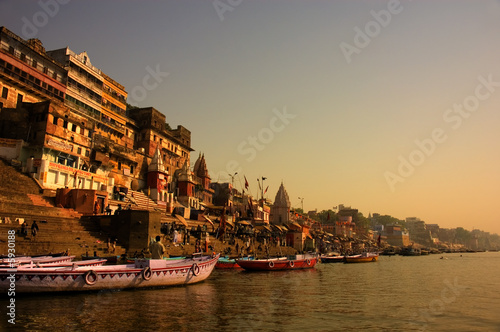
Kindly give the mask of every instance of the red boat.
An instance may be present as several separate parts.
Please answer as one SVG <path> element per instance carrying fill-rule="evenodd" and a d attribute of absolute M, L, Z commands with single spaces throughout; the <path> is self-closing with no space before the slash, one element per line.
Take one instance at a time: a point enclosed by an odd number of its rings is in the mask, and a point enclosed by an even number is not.
<path fill-rule="evenodd" d="M 215 268 L 218 269 L 242 269 L 240 265 L 237 263 L 235 258 L 230 258 L 226 256 L 224 257 L 220 257 L 217 262 Z M 248 257 L 239 258 L 242 260 L 254 260 L 253 256 L 246 256 Z"/>
<path fill-rule="evenodd" d="M 226 257 L 220 257 L 217 262 L 215 266 L 216 269 L 241 269 L 241 267 L 237 264 L 235 259 L 233 259 Z"/>
<path fill-rule="evenodd" d="M 318 257 L 314 255 L 297 255 L 290 257 L 284 257 L 264 259 L 257 259 L 251 260 L 237 259 L 236 262 L 239 266 L 246 270 L 251 271 L 268 271 L 287 270 L 306 269 L 313 268 L 318 261 Z"/>

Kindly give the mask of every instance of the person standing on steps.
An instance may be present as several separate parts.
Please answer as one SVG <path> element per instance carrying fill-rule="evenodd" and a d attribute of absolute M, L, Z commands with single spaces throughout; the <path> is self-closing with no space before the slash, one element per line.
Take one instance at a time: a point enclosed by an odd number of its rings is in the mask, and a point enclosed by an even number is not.
<path fill-rule="evenodd" d="M 31 230 L 32 238 L 33 242 L 36 238 L 36 236 L 39 230 L 39 228 L 37 224 L 36 220 L 33 220 L 33 224 L 31 226 Z"/>

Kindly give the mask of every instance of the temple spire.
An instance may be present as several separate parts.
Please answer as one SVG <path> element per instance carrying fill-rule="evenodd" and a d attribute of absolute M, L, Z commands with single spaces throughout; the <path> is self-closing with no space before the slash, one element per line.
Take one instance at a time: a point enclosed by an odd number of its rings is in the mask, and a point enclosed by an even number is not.
<path fill-rule="evenodd" d="M 157 146 L 157 148 L 154 154 L 151 162 L 149 166 L 148 165 L 148 170 L 149 172 L 154 171 L 165 173 L 165 169 L 161 155 L 159 148 Z"/>

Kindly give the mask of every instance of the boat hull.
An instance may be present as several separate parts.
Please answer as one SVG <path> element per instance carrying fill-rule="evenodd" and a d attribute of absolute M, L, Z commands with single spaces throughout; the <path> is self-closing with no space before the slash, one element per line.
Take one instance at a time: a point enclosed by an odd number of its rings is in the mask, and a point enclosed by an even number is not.
<path fill-rule="evenodd" d="M 240 265 L 234 261 L 235 262 L 218 261 L 216 264 L 215 268 L 218 269 L 242 269 Z"/>
<path fill-rule="evenodd" d="M 344 256 L 321 256 L 320 259 L 321 263 L 342 263 L 346 260 L 344 260 Z"/>
<path fill-rule="evenodd" d="M 230 258 L 226 257 L 220 257 L 216 264 L 215 268 L 218 269 L 242 269 L 242 267 L 237 263 L 235 258 Z M 249 256 L 247 257 L 238 258 L 241 260 L 254 260 L 253 256 Z"/>
<path fill-rule="evenodd" d="M 172 262 L 168 262 L 164 260 L 150 260 L 138 261 L 134 264 L 126 265 L 63 268 L 57 269 L 53 268 L 25 270 L 9 270 L 0 272 L 0 292 L 6 292 L 15 280 L 15 291 L 21 293 L 66 292 L 94 291 L 98 290 L 140 288 L 164 287 L 189 284 L 200 282 L 209 277 L 213 270 L 219 256 L 217 255 L 212 257 L 208 256 Z"/>
<path fill-rule="evenodd" d="M 288 259 L 284 258 L 272 259 L 245 260 L 239 259 L 235 261 L 244 269 L 250 271 L 271 271 L 288 270 L 309 269 L 314 267 L 318 261 L 318 257 L 309 257 L 311 258 L 295 259 Z"/>
<path fill-rule="evenodd" d="M 379 256 L 378 255 L 364 255 L 346 256 L 345 259 L 345 263 L 362 263 L 375 262 L 377 261 Z"/>

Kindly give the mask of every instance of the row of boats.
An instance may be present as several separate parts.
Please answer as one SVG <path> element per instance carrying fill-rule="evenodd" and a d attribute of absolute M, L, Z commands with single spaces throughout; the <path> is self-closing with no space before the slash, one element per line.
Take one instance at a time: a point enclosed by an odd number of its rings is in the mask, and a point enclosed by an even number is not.
<path fill-rule="evenodd" d="M 309 254 L 275 258 L 261 259 L 254 259 L 251 257 L 238 258 L 220 257 L 216 265 L 216 268 L 221 269 L 243 269 L 253 271 L 289 270 L 313 268 L 318 262 L 325 263 L 357 263 L 376 262 L 380 254 L 374 253 L 365 252 L 365 253 L 354 255 L 319 255 L 321 256 Z"/>
<path fill-rule="evenodd" d="M 221 257 L 215 253 L 206 257 L 198 253 L 191 256 L 172 259 L 136 259 L 127 264 L 105 265 L 108 260 L 104 258 L 97 258 L 78 261 L 74 261 L 75 256 L 62 256 L 20 257 L 0 259 L 0 293 L 5 294 L 13 292 L 24 293 L 59 292 L 91 291 L 107 289 L 118 289 L 164 287 L 190 284 L 203 281 L 209 277 L 215 267 L 223 269 L 244 269 L 250 271 L 274 271 L 308 269 L 314 268 L 319 261 L 324 263 L 339 262 L 353 263 L 358 262 L 375 262 L 378 258 L 378 254 L 365 253 L 360 255 L 344 256 L 319 256 L 315 254 L 308 254 L 262 259 L 256 259 L 252 257 L 236 258 Z"/>

